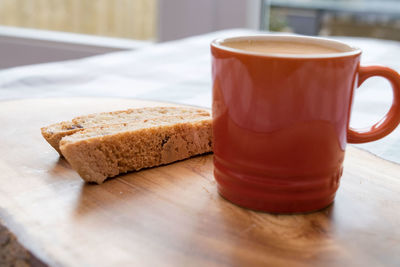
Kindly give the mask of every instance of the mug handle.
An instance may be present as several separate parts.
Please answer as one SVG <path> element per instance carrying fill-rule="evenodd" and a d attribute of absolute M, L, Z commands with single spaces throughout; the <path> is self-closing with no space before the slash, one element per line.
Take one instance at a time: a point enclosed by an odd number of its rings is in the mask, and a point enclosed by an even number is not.
<path fill-rule="evenodd" d="M 387 114 L 379 121 L 369 128 L 364 130 L 356 130 L 350 127 L 347 131 L 347 139 L 348 143 L 362 143 L 374 141 L 384 137 L 390 133 L 399 125 L 400 121 L 400 75 L 395 71 L 389 68 L 380 66 L 368 66 L 366 67 L 360 67 L 359 72 L 359 76 L 358 87 L 367 79 L 373 76 L 378 76 L 382 77 L 386 79 L 390 82 L 393 92 L 393 99 L 391 107 Z"/>

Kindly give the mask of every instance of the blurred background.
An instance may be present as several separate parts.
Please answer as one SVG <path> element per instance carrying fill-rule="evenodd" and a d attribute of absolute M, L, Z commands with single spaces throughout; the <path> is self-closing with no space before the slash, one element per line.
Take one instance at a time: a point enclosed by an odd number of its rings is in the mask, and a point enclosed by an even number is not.
<path fill-rule="evenodd" d="M 353 36 L 378 38 L 396 40 L 400 40 L 400 1 L 352 0 L 293 0 L 289 1 L 285 0 L 266 0 L 262 2 L 262 8 L 264 11 L 264 20 L 261 24 L 261 29 L 268 29 L 272 31 L 279 31 L 292 32 L 310 35 L 335 36 Z"/>
<path fill-rule="evenodd" d="M 329 35 L 360 36 L 400 40 L 400 1 L 352 0 L 244 0 L 239 1 L 231 0 L 204 0 L 200 1 L 186 0 L 37 0 L 0 0 L 0 25 L 79 33 L 144 40 L 162 41 L 185 35 L 197 34 L 202 31 L 234 27 L 250 27 L 252 23 L 246 20 L 246 15 L 254 16 L 254 20 L 260 19 L 259 25 L 262 30 L 293 32 L 312 35 Z M 171 24 L 170 20 L 175 20 L 177 25 L 171 25 L 182 34 L 170 32 L 161 34 Z M 260 12 L 261 18 L 256 14 L 250 13 Z M 221 17 L 219 23 L 216 15 Z M 230 22 L 228 16 L 233 17 Z"/>
<path fill-rule="evenodd" d="M 0 68 L 36 63 L 76 58 L 115 51 L 139 48 L 155 42 L 162 42 L 229 28 L 248 28 L 258 30 L 296 33 L 310 35 L 333 36 L 353 36 L 400 40 L 400 1 L 388 0 L 221 0 L 48 0 L 0 0 Z"/>
<path fill-rule="evenodd" d="M 0 0 L 0 25 L 69 32 L 106 36 L 128 38 L 146 40 L 152 40 L 156 38 L 157 3 L 158 5 L 158 0 Z"/>

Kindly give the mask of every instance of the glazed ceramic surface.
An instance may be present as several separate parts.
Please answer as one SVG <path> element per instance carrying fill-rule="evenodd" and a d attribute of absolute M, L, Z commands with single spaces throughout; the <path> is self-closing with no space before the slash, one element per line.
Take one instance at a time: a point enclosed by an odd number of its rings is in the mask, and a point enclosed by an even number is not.
<path fill-rule="evenodd" d="M 376 140 L 388 134 L 400 123 L 400 78 L 396 72 L 387 68 L 376 66 L 363 68 L 359 66 L 361 51 L 342 43 L 318 38 L 286 36 L 259 36 L 257 37 L 239 37 L 247 39 L 278 40 L 314 43 L 336 47 L 343 52 L 321 55 L 285 55 L 263 54 L 223 47 L 224 40 L 216 40 L 211 44 L 212 62 L 213 96 L 214 173 L 220 194 L 227 199 L 238 205 L 253 209 L 271 212 L 306 212 L 320 209 L 330 204 L 334 199 L 343 170 L 342 166 L 347 142 L 361 143 Z M 354 89 L 366 79 L 374 75 L 382 76 L 391 82 L 394 94 L 393 104 L 387 115 L 379 122 L 367 130 L 348 129 Z"/>

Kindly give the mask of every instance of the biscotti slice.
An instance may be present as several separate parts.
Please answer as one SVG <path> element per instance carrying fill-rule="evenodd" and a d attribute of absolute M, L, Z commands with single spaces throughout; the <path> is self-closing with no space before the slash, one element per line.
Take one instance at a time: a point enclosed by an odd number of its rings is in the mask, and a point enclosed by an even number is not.
<path fill-rule="evenodd" d="M 212 152 L 212 126 L 210 114 L 194 114 L 189 116 L 168 116 L 142 120 L 141 122 L 110 125 L 86 129 L 63 138 L 60 143 L 60 150 L 72 167 L 86 181 L 100 184 L 107 178 L 123 173 L 166 164 L 200 154 Z"/>
<path fill-rule="evenodd" d="M 65 136 L 70 135 L 88 128 L 109 124 L 114 124 L 139 121 L 143 119 L 148 119 L 162 116 L 181 115 L 185 116 L 195 114 L 208 114 L 208 111 L 201 109 L 182 107 L 146 107 L 144 108 L 138 108 L 119 111 L 91 114 L 74 118 L 72 121 L 67 121 L 54 124 L 41 128 L 42 135 L 51 146 L 58 151 L 60 155 L 59 144 L 60 140 Z"/>

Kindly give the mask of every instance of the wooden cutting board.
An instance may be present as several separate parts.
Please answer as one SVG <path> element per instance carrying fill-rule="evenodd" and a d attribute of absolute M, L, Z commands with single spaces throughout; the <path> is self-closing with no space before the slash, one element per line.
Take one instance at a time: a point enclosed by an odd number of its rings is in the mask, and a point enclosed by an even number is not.
<path fill-rule="evenodd" d="M 52 123 L 86 113 L 121 109 L 131 107 L 155 105 L 159 103 L 122 99 L 79 98 L 59 99 L 37 99 L 0 102 L 0 217 L 3 222 L 31 252 L 48 264 L 56 266 L 256 266 L 260 265 L 285 266 L 400 266 L 400 166 L 380 159 L 368 153 L 349 146 L 347 150 L 344 175 L 334 204 L 319 212 L 300 215 L 274 215 L 242 209 L 226 201 L 218 195 L 213 177 L 212 154 L 201 156 L 165 166 L 127 174 L 98 185 L 85 184 L 63 159 L 45 142 L 40 133 L 40 127 Z"/>

